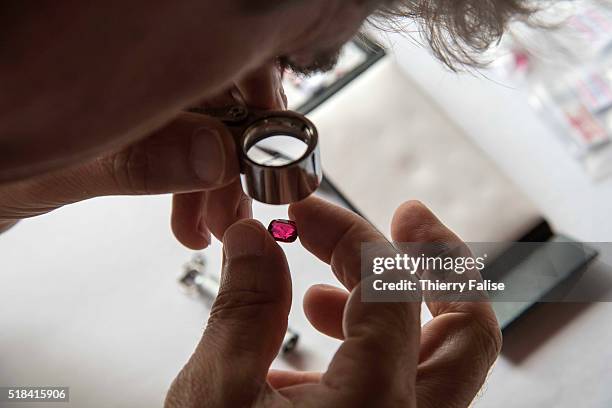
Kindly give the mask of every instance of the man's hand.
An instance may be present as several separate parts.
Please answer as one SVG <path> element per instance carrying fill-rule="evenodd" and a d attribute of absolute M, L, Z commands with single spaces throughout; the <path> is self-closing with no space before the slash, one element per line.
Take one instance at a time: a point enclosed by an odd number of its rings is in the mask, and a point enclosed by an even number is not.
<path fill-rule="evenodd" d="M 224 125 L 214 118 L 191 113 L 181 113 L 173 122 L 140 141 L 81 164 L 28 179 L 6 184 L 0 184 L 0 233 L 18 220 L 46 213 L 64 205 L 98 196 L 178 193 L 174 199 L 172 226 L 176 236 L 182 243 L 191 248 L 200 249 L 210 244 L 211 231 L 220 239 L 227 227 L 237 220 L 251 216 L 251 200 L 243 194 L 240 182 L 236 148 L 233 137 Z M 249 75 L 223 94 L 202 102 L 202 106 L 225 106 L 235 104 L 244 104 L 266 109 L 283 109 L 286 104 L 279 71 L 275 64 L 269 64 Z"/>
<path fill-rule="evenodd" d="M 354 214 L 315 198 L 310 198 L 290 207 L 290 215 L 296 221 L 303 246 L 329 265 L 346 290 L 323 285 L 312 286 L 304 300 L 305 313 L 313 326 L 323 333 L 344 340 L 325 373 L 309 373 L 269 371 L 269 367 L 278 352 L 286 328 L 291 299 L 290 275 L 283 252 L 261 224 L 255 221 L 241 221 L 230 227 L 224 237 L 224 264 L 221 288 L 203 337 L 191 358 L 174 382 L 166 398 L 166 407 L 316 406 L 321 407 L 386 406 L 417 407 L 467 407 L 482 385 L 500 349 L 501 337 L 495 317 L 488 303 L 446 303 L 428 304 L 435 318 L 421 329 L 420 322 L 420 302 L 368 303 L 361 301 L 360 248 L 362 242 L 381 242 L 387 250 L 380 256 L 393 256 L 395 249 L 367 222 Z M 458 238 L 438 221 L 432 213 L 419 203 L 409 202 L 396 211 L 392 227 L 394 241 L 457 243 Z"/>

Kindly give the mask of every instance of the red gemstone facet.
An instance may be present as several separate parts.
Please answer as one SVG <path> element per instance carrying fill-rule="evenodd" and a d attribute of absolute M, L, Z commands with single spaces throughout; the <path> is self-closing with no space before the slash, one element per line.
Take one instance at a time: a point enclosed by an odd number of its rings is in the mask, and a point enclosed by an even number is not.
<path fill-rule="evenodd" d="M 288 243 L 293 242 L 297 239 L 298 235 L 297 227 L 295 222 L 288 220 L 276 219 L 271 221 L 268 227 L 268 230 L 277 242 L 278 241 Z"/>

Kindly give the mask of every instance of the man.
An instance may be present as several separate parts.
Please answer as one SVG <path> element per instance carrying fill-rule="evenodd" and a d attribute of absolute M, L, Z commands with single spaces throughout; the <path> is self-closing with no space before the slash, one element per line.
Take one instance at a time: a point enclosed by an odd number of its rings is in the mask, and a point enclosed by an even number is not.
<path fill-rule="evenodd" d="M 196 105 L 218 106 L 237 102 L 261 108 L 282 109 L 285 105 L 280 72 L 284 66 L 305 73 L 332 66 L 339 48 L 357 32 L 367 17 L 374 15 L 379 19 L 404 16 L 417 20 L 435 53 L 448 65 L 477 62 L 472 51 L 482 51 L 500 36 L 509 18 L 529 13 L 525 0 L 401 0 L 229 0 L 139 1 L 112 1 L 94 5 L 84 2 L 9 2 L 2 5 L 3 42 L 0 62 L 0 231 L 6 230 L 21 219 L 42 214 L 67 204 L 100 195 L 174 193 L 172 225 L 176 237 L 189 248 L 200 249 L 209 245 L 212 233 L 220 240 L 231 225 L 250 216 L 250 200 L 241 191 L 233 139 L 221 123 L 211 118 L 182 112 L 185 107 Z M 450 310 L 419 343 L 416 308 L 374 308 L 353 300 L 346 305 L 342 332 L 339 324 L 348 294 L 315 292 L 309 298 L 326 300 L 306 304 L 312 321 L 325 332 L 346 340 L 330 369 L 335 373 L 323 377 L 332 390 L 362 390 L 371 379 L 344 375 L 369 368 L 375 355 L 388 369 L 373 370 L 380 376 L 377 391 L 390 391 L 386 405 L 442 406 L 428 397 L 443 391 L 449 397 L 448 406 L 466 406 L 480 385 L 499 347 L 498 332 L 490 323 L 490 309 L 464 311 L 462 307 L 439 306 Z M 240 342 L 245 333 L 213 334 L 233 326 L 214 317 L 225 315 L 222 295 L 202 344 L 217 344 L 221 353 L 214 357 L 198 350 L 175 384 L 167 400 L 170 406 L 206 404 L 198 387 L 212 375 L 220 379 L 215 392 L 227 395 L 228 389 L 246 389 L 245 396 L 235 395 L 240 404 L 272 403 L 279 406 L 288 402 L 268 398 L 265 376 L 282 325 L 270 327 L 272 337 L 262 336 L 257 349 L 240 361 L 218 360 L 226 346 Z M 235 233 L 225 236 L 228 277 L 245 268 L 259 269 L 271 262 L 278 276 L 286 272 L 279 249 L 265 237 L 261 227 L 246 220 L 229 229 Z M 456 378 L 436 389 L 427 382 L 414 382 L 417 359 L 437 357 L 434 351 L 458 335 L 468 348 L 482 342 L 485 363 L 474 372 L 459 355 L 439 357 L 454 360 L 452 365 L 440 365 L 438 369 L 467 369 L 469 379 Z M 361 233 L 345 239 L 352 243 L 374 234 L 362 221 L 312 200 L 291 207 L 308 249 L 329 261 L 335 244 L 307 226 L 317 218 L 305 215 L 314 208 L 331 217 L 329 228 L 341 228 L 349 222 Z M 399 210 L 396 239 L 411 238 L 412 212 L 432 222 L 417 225 L 422 240 L 456 238 L 420 206 Z M 406 317 L 406 325 L 386 325 L 403 351 L 397 366 L 382 353 L 380 340 L 359 333 L 380 333 L 378 325 L 366 328 L 377 313 L 398 324 L 396 316 Z M 253 256 L 244 245 L 229 239 L 247 227 L 267 243 Z M 272 388 L 318 381 L 318 376 L 273 373 L 269 378 Z M 279 288 L 281 300 L 269 303 L 279 321 L 286 317 L 286 288 Z M 249 256 L 235 263 L 228 252 L 238 250 Z M 222 399 L 209 399 L 209 404 L 237 406 Z M 349 291 L 359 287 L 353 278 L 343 282 Z M 257 301 L 243 308 L 259 314 Z M 342 406 L 333 399 L 324 400 L 321 405 Z M 314 242 L 322 239 L 329 247 L 317 248 Z M 468 334 L 483 327 L 484 337 Z M 435 375 L 433 381 L 447 381 L 449 377 Z M 334 301 L 335 309 L 320 307 Z M 360 393 L 351 396 L 354 406 Z M 466 394 L 453 400 L 454 392 Z M 246 371 L 231 371 L 237 365 Z M 419 378 L 428 378 L 428 373 L 419 373 Z"/>

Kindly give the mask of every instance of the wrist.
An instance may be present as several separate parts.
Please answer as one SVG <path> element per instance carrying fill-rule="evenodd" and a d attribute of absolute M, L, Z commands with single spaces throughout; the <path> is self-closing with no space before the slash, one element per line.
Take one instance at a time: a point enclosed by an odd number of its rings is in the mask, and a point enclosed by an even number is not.
<path fill-rule="evenodd" d="M 18 220 L 0 220 L 0 234 L 6 231 L 11 228 L 16 224 L 18 223 Z"/>

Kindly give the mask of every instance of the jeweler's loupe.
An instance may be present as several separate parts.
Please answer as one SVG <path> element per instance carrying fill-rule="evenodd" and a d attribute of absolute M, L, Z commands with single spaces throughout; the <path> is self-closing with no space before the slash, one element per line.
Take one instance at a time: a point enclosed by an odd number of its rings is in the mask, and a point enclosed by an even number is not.
<path fill-rule="evenodd" d="M 318 134 L 315 126 L 301 114 L 290 111 L 272 111 L 250 110 L 243 106 L 238 105 L 224 108 L 191 108 L 190 112 L 203 114 L 215 117 L 223 121 L 233 134 L 236 142 L 243 179 L 243 185 L 248 195 L 258 201 L 270 204 L 287 204 L 302 200 L 314 192 L 320 184 L 322 177 L 318 145 Z"/>

